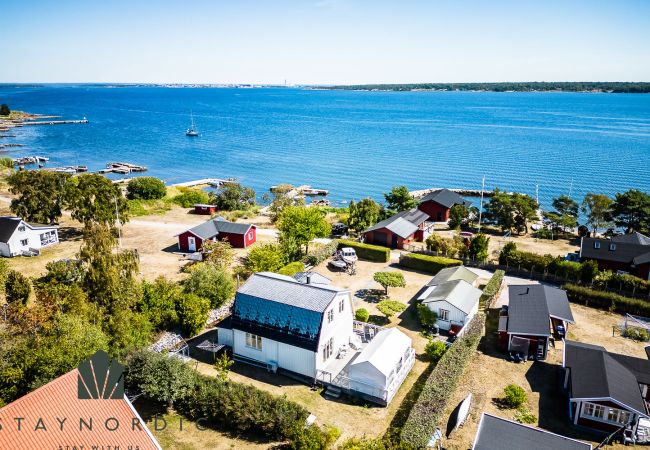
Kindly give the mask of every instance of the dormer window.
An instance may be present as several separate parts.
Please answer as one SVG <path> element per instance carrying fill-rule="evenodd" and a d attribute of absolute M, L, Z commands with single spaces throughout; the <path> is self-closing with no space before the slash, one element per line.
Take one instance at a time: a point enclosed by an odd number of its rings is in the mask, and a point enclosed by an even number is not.
<path fill-rule="evenodd" d="M 20 232 L 24 232 L 26 228 L 24 227 L 26 226 L 22 225 L 18 227 L 18 231 Z"/>
<path fill-rule="evenodd" d="M 594 242 L 594 248 L 596 249 L 600 249 L 601 246 L 599 241 L 595 241 L 597 242 Z"/>
<path fill-rule="evenodd" d="M 614 243 L 610 243 L 609 248 L 610 251 L 612 251 L 616 250 L 616 244 Z"/>

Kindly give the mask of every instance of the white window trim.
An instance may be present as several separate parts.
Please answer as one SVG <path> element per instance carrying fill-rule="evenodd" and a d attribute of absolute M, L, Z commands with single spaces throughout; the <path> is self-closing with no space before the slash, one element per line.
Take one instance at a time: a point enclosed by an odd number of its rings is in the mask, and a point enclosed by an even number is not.
<path fill-rule="evenodd" d="M 439 319 L 446 322 L 450 321 L 449 316 L 450 310 L 442 308 L 439 308 Z M 443 314 L 444 311 L 447 314 Z M 446 318 L 443 317 L 446 316 Z"/>
<path fill-rule="evenodd" d="M 589 402 L 583 402 L 580 413 L 580 417 L 583 418 L 612 425 L 617 425 L 621 426 L 623 423 L 616 421 L 611 421 L 607 418 L 609 415 L 609 410 L 612 409 L 619 411 L 619 417 L 621 412 L 628 412 L 631 419 L 635 414 L 634 412 L 620 408 L 616 408 L 609 406 L 602 405 L 597 403 Z M 585 412 L 587 405 L 592 405 L 595 407 L 599 407 L 604 409 L 604 413 L 602 418 L 590 415 Z"/>
<path fill-rule="evenodd" d="M 245 341 L 245 346 L 248 348 L 259 351 L 262 351 L 263 345 L 262 338 L 261 336 L 246 332 Z"/>

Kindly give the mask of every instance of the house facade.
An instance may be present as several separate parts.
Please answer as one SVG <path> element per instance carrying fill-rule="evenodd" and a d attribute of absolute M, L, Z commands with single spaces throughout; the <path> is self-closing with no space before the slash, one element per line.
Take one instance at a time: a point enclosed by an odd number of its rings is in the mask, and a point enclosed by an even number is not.
<path fill-rule="evenodd" d="M 499 319 L 499 342 L 502 349 L 522 354 L 527 358 L 542 360 L 546 358 L 551 339 L 562 339 L 566 335 L 569 324 L 575 323 L 566 293 L 560 289 L 537 284 L 529 285 L 509 285 L 509 303 L 507 308 L 502 309 Z"/>
<path fill-rule="evenodd" d="M 617 236 L 610 239 L 593 238 L 585 237 L 581 238 L 580 257 L 581 261 L 593 260 L 597 262 L 600 271 L 609 270 L 613 272 L 629 273 L 645 280 L 650 280 L 650 238 L 640 233 L 634 233 Z"/>
<path fill-rule="evenodd" d="M 650 424 L 648 412 L 650 376 L 650 360 L 612 353 L 600 346 L 572 341 L 565 341 L 563 360 L 564 375 L 563 380 L 563 387 L 568 396 L 570 421 L 576 426 L 609 434 L 621 428 L 625 429 L 624 436 L 631 442 L 650 442 Z"/>
<path fill-rule="evenodd" d="M 178 235 L 178 247 L 180 252 L 195 252 L 201 250 L 203 242 L 210 240 L 224 240 L 228 242 L 235 248 L 246 248 L 256 242 L 256 226 L 252 224 L 230 222 L 219 218 L 209 220 Z"/>
<path fill-rule="evenodd" d="M 58 227 L 54 226 L 30 224 L 18 217 L 0 217 L 0 254 L 5 257 L 12 257 L 22 255 L 32 255 L 37 254 L 44 248 L 58 243 Z"/>
<path fill-rule="evenodd" d="M 337 356 L 342 347 L 348 346 L 353 336 L 353 314 L 349 291 L 324 284 L 303 284 L 290 277 L 271 273 L 255 273 L 237 291 L 232 312 L 231 329 L 220 328 L 218 332 L 219 343 L 231 346 L 234 359 L 264 367 L 272 371 L 282 371 L 306 380 L 315 380 L 317 370 L 322 369 Z"/>
<path fill-rule="evenodd" d="M 370 244 L 384 246 L 397 249 L 402 249 L 406 245 L 415 241 L 421 242 L 425 240 L 432 230 L 431 224 L 427 222 L 429 218 L 427 214 L 415 208 L 401 212 L 394 215 L 389 218 L 379 222 L 363 232 L 364 242 Z"/>
<path fill-rule="evenodd" d="M 418 208 L 429 216 L 429 220 L 433 222 L 447 222 L 449 219 L 450 211 L 453 206 L 457 204 L 462 204 L 469 207 L 471 203 L 455 192 L 448 189 L 439 189 L 430 192 L 420 199 Z"/>
<path fill-rule="evenodd" d="M 437 315 L 436 325 L 442 330 L 449 330 L 458 331 L 471 321 L 474 316 L 478 313 L 479 306 L 479 302 L 482 291 L 476 288 L 466 281 L 461 279 L 455 279 L 430 286 L 426 288 L 418 298 L 419 301 Z"/>

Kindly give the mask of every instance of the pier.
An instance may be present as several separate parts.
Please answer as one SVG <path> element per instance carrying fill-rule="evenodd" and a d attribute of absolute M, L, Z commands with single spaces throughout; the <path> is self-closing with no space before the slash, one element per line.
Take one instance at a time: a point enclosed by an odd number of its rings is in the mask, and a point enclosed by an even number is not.
<path fill-rule="evenodd" d="M 212 178 L 203 178 L 205 179 L 200 179 L 186 182 L 176 183 L 169 186 L 176 187 L 193 187 L 207 185 L 213 187 L 219 187 L 227 183 L 235 181 L 231 178 L 226 179 Z"/>
<path fill-rule="evenodd" d="M 45 120 L 33 121 L 26 121 L 20 122 L 20 125 L 51 125 L 74 124 L 86 124 L 90 122 L 85 118 L 84 118 L 80 120 L 57 120 L 49 121 Z"/>
<path fill-rule="evenodd" d="M 109 173 L 128 174 L 134 172 L 144 172 L 148 170 L 146 166 L 143 166 L 125 162 L 112 162 L 107 164 L 105 169 L 101 169 L 96 173 L 102 174 Z"/>

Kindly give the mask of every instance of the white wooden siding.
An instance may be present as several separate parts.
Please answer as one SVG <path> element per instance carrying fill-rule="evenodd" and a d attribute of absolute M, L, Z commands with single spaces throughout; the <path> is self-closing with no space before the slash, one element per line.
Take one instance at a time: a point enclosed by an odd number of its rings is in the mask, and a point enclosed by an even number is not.
<path fill-rule="evenodd" d="M 349 345 L 351 339 L 353 335 L 353 320 L 351 300 L 349 292 L 342 292 L 336 296 L 324 312 L 316 361 L 316 369 L 321 370 L 334 359 L 343 345 Z M 323 349 L 331 337 L 333 339 L 332 354 L 327 360 L 323 361 Z M 334 313 L 334 318 L 330 324 L 327 318 L 328 312 L 333 309 Z M 342 299 L 344 303 L 344 308 L 342 312 L 339 312 L 339 303 Z"/>
<path fill-rule="evenodd" d="M 444 309 L 449 311 L 449 321 L 444 321 L 439 316 L 436 323 L 440 329 L 449 330 L 452 324 L 461 325 L 465 325 L 467 316 L 464 312 L 457 308 L 446 300 L 440 300 L 440 301 L 425 303 L 430 309 L 440 316 L 440 309 Z"/>
<path fill-rule="evenodd" d="M 24 222 L 21 222 L 7 242 L 0 245 L 0 255 L 7 257 L 11 257 L 21 255 L 23 251 L 34 249 L 39 250 L 53 244 L 41 245 L 41 234 L 53 231 L 55 235 L 54 243 L 58 243 L 58 230 L 54 227 L 32 228 Z M 20 242 L 26 239 L 28 241 L 27 245 L 24 245 Z M 20 227 L 24 226 L 25 230 L 20 232 Z"/>

